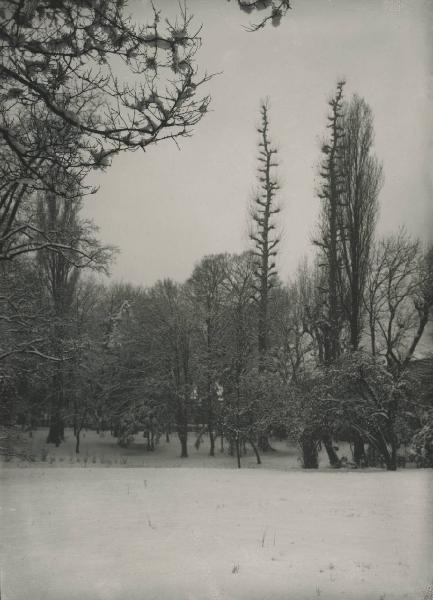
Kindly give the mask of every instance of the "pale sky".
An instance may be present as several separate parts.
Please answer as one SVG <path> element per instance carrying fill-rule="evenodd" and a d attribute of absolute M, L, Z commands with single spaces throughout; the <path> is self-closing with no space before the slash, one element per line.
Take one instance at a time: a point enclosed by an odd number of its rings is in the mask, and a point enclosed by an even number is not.
<path fill-rule="evenodd" d="M 327 100 L 340 77 L 347 78 L 346 96 L 355 92 L 364 97 L 375 114 L 376 154 L 383 163 L 385 181 L 380 197 L 379 233 L 389 233 L 404 224 L 410 233 L 425 240 L 433 237 L 433 76 L 433 1 L 423 0 L 293 0 L 293 8 L 278 28 L 269 27 L 253 34 L 241 29 L 251 18 L 239 11 L 234 0 L 187 0 L 197 24 L 203 23 L 203 45 L 197 58 L 201 71 L 224 72 L 208 83 L 206 90 L 212 95 L 211 111 L 199 124 L 192 138 L 181 141 L 181 150 L 168 141 L 141 153 L 128 153 L 117 158 L 108 172 L 94 176 L 92 182 L 101 186 L 98 194 L 85 200 L 85 215 L 92 217 L 100 229 L 101 241 L 119 246 L 121 252 L 112 271 L 114 279 L 146 286 L 165 276 L 184 281 L 203 255 L 224 252 L 241 252 L 249 247 L 247 209 L 255 184 L 259 100 L 269 95 L 271 103 L 271 135 L 279 149 L 281 190 L 280 199 L 284 209 L 279 218 L 283 234 L 279 258 L 280 276 L 286 281 L 304 255 L 311 255 L 311 243 L 320 203 L 315 194 L 320 143 L 326 131 Z M 149 14 L 149 1 L 135 0 L 129 4 L 138 20 Z M 163 13 L 178 5 L 174 0 L 158 0 Z"/>

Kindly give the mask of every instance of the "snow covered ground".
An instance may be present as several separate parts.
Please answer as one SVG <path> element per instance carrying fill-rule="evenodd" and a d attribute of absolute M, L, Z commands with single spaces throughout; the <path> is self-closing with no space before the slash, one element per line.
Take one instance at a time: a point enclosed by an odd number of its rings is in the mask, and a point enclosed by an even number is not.
<path fill-rule="evenodd" d="M 32 458 L 33 463 L 16 457 L 2 465 L 6 467 L 17 467 L 46 466 L 51 468 L 64 467 L 109 467 L 114 466 L 137 467 L 184 467 L 229 468 L 236 467 L 236 458 L 228 455 L 225 443 L 225 453 L 220 453 L 220 441 L 218 440 L 215 458 L 209 458 L 209 441 L 206 435 L 198 450 L 194 446 L 197 434 L 190 432 L 188 438 L 189 458 L 180 459 L 180 445 L 177 434 L 171 434 L 170 443 L 166 443 L 165 438 L 161 439 L 154 452 L 147 452 L 146 441 L 141 434 L 137 434 L 133 443 L 127 448 L 120 447 L 114 437 L 108 432 L 83 431 L 81 435 L 80 454 L 75 455 L 75 440 L 72 429 L 65 430 L 65 441 L 58 448 L 45 442 L 48 432 L 48 428 L 40 428 L 32 433 L 32 438 L 26 433 L 21 433 L 16 448 Z M 277 441 L 272 443 L 278 451 L 262 456 L 263 466 L 267 468 L 288 469 L 300 467 L 299 450 L 295 445 Z M 247 453 L 242 459 L 242 467 L 256 468 L 256 459 L 252 450 L 248 445 Z M 320 463 L 321 467 L 328 468 L 327 454 L 323 450 Z M 340 456 L 350 456 L 350 449 L 346 446 L 341 448 Z"/>
<path fill-rule="evenodd" d="M 300 470 L 164 468 L 88 468 L 3 468 L 0 473 L 2 600 L 301 600 L 345 598 L 352 599 L 421 599 L 433 576 L 433 470 L 403 470 L 393 474 L 381 471 L 309 472 Z"/>
<path fill-rule="evenodd" d="M 220 440 L 216 445 L 216 453 L 214 458 L 209 458 L 209 439 L 205 436 L 198 450 L 193 446 L 197 435 L 191 431 L 188 437 L 189 459 L 180 459 L 180 446 L 177 434 L 171 434 L 170 444 L 165 442 L 165 437 L 161 439 L 154 452 L 147 452 L 146 441 L 141 434 L 137 434 L 133 443 L 127 448 L 121 448 L 117 443 L 117 439 L 111 436 L 109 432 L 82 431 L 80 455 L 75 455 L 75 440 L 72 429 L 65 430 L 65 441 L 57 448 L 51 444 L 45 444 L 48 428 L 40 428 L 32 433 L 32 438 L 26 433 L 21 433 L 16 449 L 31 457 L 33 462 L 29 462 L 16 457 L 7 462 L 0 463 L 0 467 L 22 467 L 45 466 L 50 468 L 65 467 L 107 467 L 118 466 L 131 467 L 228 468 L 236 468 L 236 458 L 228 455 L 225 443 L 225 453 L 220 453 Z M 272 445 L 277 451 L 262 455 L 262 465 L 258 466 L 252 449 L 247 445 L 247 454 L 242 457 L 242 467 L 249 468 L 288 470 L 301 468 L 299 447 L 286 441 L 272 440 Z M 353 460 L 349 444 L 339 443 L 339 457 Z M 329 461 L 323 448 L 319 457 L 319 468 L 329 470 Z"/>

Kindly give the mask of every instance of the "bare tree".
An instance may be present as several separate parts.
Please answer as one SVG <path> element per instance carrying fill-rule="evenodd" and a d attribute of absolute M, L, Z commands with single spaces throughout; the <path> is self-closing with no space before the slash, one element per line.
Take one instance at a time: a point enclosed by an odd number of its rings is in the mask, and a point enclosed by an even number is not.
<path fill-rule="evenodd" d="M 259 138 L 258 175 L 258 190 L 253 202 L 251 211 L 252 227 L 250 238 L 254 245 L 254 271 L 255 281 L 254 286 L 258 312 L 258 342 L 259 370 L 263 372 L 266 367 L 267 356 L 269 348 L 269 333 L 270 329 L 269 314 L 270 293 L 277 281 L 277 275 L 275 259 L 280 238 L 276 233 L 275 217 L 281 210 L 276 201 L 276 194 L 279 188 L 275 173 L 278 164 L 276 159 L 277 151 L 270 140 L 269 104 L 266 100 L 260 106 L 261 122 L 258 128 Z M 264 451 L 271 449 L 267 436 L 263 434 L 259 439 L 259 448 Z"/>
<path fill-rule="evenodd" d="M 365 294 L 365 304 L 369 318 L 371 345 L 373 354 L 384 354 L 390 370 L 396 374 L 405 369 L 413 356 L 427 324 L 433 304 L 433 282 L 432 249 L 424 252 L 419 241 L 411 239 L 403 228 L 398 233 L 380 241 L 376 250 L 374 263 Z"/>
<path fill-rule="evenodd" d="M 259 139 L 258 174 L 259 188 L 253 202 L 251 213 L 252 219 L 252 230 L 249 236 L 254 245 L 254 253 L 255 296 L 258 307 L 258 346 L 260 369 L 264 369 L 268 347 L 269 325 L 269 299 L 271 289 L 275 286 L 277 273 L 275 259 L 280 238 L 275 233 L 275 215 L 281 211 L 276 201 L 276 194 L 279 188 L 275 174 L 275 170 L 278 165 L 276 161 L 277 149 L 271 144 L 269 129 L 269 102 L 263 102 L 260 107 L 261 123 L 258 129 Z"/>
<path fill-rule="evenodd" d="M 312 275 L 309 270 L 306 261 L 299 266 L 294 280 L 277 290 L 275 296 L 273 310 L 271 314 L 271 320 L 276 347 L 273 352 L 277 359 L 278 370 L 284 382 L 288 385 L 292 383 L 296 384 L 305 369 L 314 362 L 317 354 L 317 344 L 314 321 L 310 318 L 314 310 L 309 310 L 314 304 L 315 289 Z"/>

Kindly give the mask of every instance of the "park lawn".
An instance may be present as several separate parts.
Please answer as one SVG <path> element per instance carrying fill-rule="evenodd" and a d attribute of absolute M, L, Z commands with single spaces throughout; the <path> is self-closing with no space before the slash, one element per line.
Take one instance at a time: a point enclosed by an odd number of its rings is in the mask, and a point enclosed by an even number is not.
<path fill-rule="evenodd" d="M 52 468 L 63 467 L 110 467 L 114 466 L 133 467 L 180 467 L 231 468 L 236 467 L 236 458 L 228 454 L 226 442 L 224 454 L 220 452 L 220 441 L 217 441 L 215 457 L 209 457 L 209 439 L 205 435 L 198 450 L 194 446 L 196 438 L 195 432 L 190 432 L 188 438 L 189 457 L 185 459 L 180 458 L 180 444 L 176 433 L 171 434 L 169 444 L 162 436 L 154 452 L 147 451 L 145 439 L 142 434 L 137 434 L 132 444 L 127 449 L 118 446 L 117 439 L 108 432 L 97 433 L 93 430 L 83 431 L 81 435 L 80 454 L 75 454 L 75 440 L 72 429 L 65 429 L 65 440 L 58 448 L 45 442 L 48 432 L 48 428 L 40 428 L 31 433 L 21 433 L 14 447 L 32 460 L 14 457 L 7 462 L 3 462 L 3 467 L 20 467 L 27 468 L 37 466 L 44 466 Z M 272 441 L 273 446 L 277 451 L 262 455 L 262 466 L 257 467 L 283 470 L 300 468 L 300 449 L 286 441 Z M 242 467 L 257 468 L 255 455 L 249 445 L 246 456 L 242 456 Z M 324 448 L 320 453 L 320 468 L 329 470 L 329 464 Z M 348 444 L 341 444 L 339 455 L 348 458 L 352 457 Z"/>
<path fill-rule="evenodd" d="M 308 472 L 303 470 L 191 468 L 49 468 L 2 468 L 1 472 L 1 600 L 288 600 L 349 598 L 354 599 L 422 599 L 433 574 L 433 470 L 372 471 L 330 471 Z"/>

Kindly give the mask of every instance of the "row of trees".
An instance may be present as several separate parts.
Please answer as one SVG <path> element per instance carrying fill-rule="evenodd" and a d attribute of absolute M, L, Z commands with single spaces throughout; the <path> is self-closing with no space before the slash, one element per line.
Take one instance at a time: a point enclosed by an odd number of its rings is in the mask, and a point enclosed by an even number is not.
<path fill-rule="evenodd" d="M 403 231 L 376 241 L 375 228 L 382 169 L 373 153 L 373 122 L 371 110 L 362 98 L 343 99 L 344 84 L 340 82 L 330 103 L 329 138 L 323 143 L 318 196 L 322 204 L 317 238 L 317 258 L 312 267 L 303 262 L 292 281 L 284 285 L 277 275 L 278 214 L 277 152 L 271 141 L 268 103 L 261 104 L 258 148 L 257 191 L 251 204 L 251 249 L 240 255 L 223 254 L 204 257 L 183 285 L 165 279 L 147 290 L 127 285 L 106 287 L 91 278 L 82 278 L 72 256 L 41 248 L 34 259 L 21 259 L 2 266 L 3 289 L 9 289 L 2 323 L 4 334 L 10 338 L 10 350 L 3 355 L 3 385 L 10 402 L 5 415 L 10 421 L 18 416 L 31 427 L 46 415 L 51 423 L 47 442 L 61 443 L 65 423 L 74 427 L 78 452 L 83 425 L 111 428 L 121 444 L 128 444 L 139 430 L 144 430 L 151 451 L 160 436 L 176 428 L 184 458 L 188 453 L 187 438 L 192 424 L 197 428 L 197 445 L 205 434 L 209 436 L 211 456 L 215 454 L 218 437 L 236 455 L 239 467 L 242 449 L 249 443 L 259 462 L 261 451 L 271 451 L 271 435 L 287 436 L 300 445 L 304 467 L 317 467 L 319 446 L 323 444 L 333 466 L 341 465 L 333 440 L 347 440 L 354 445 L 354 460 L 358 465 L 384 463 L 390 469 L 396 468 L 398 445 L 415 439 L 424 462 L 431 460 L 431 407 L 419 401 L 408 368 L 428 321 L 433 299 L 433 255 Z M 79 203 L 44 194 L 39 201 L 38 220 L 60 235 L 58 242 L 93 256 L 92 269 L 105 269 L 113 251 L 97 244 L 92 226 L 79 218 Z M 31 295 L 23 277 L 32 276 Z"/>
<path fill-rule="evenodd" d="M 5 422 L 17 420 L 31 428 L 50 419 L 49 442 L 60 444 L 64 425 L 74 426 L 78 450 L 82 426 L 111 429 L 121 444 L 128 444 L 139 430 L 147 432 L 149 449 L 154 449 L 158 438 L 174 429 L 179 436 L 182 456 L 187 456 L 187 438 L 192 424 L 198 430 L 197 444 L 205 433 L 210 438 L 210 454 L 215 455 L 218 437 L 240 458 L 244 443 L 250 444 L 260 461 L 259 451 L 269 449 L 262 441 L 272 434 L 288 437 L 302 447 L 304 466 L 316 467 L 318 444 L 325 444 L 332 464 L 339 464 L 331 439 L 367 442 L 370 448 L 370 461 L 381 459 L 391 468 L 395 462 L 398 443 L 409 443 L 426 423 L 426 407 L 417 401 L 416 389 L 406 375 L 396 377 L 377 357 L 388 352 L 388 338 L 378 335 L 375 357 L 370 352 L 345 350 L 332 364 L 322 365 L 314 315 L 323 309 L 317 285 L 318 269 L 300 268 L 295 280 L 288 285 L 277 284 L 269 300 L 268 350 L 265 361 L 259 350 L 260 306 L 256 299 L 255 255 L 251 251 L 240 255 L 220 255 L 205 257 L 196 267 L 188 281 L 179 285 L 167 279 L 146 290 L 129 286 L 105 287 L 91 279 L 68 280 L 70 298 L 60 315 L 50 295 L 40 266 L 22 263 L 22 275 L 32 274 L 34 297 L 26 296 L 29 318 L 40 335 L 39 346 L 44 342 L 45 356 L 26 341 L 26 352 L 12 354 L 2 360 L 4 393 L 9 402 L 3 406 Z M 395 339 L 393 351 L 404 356 L 414 340 Z M 356 463 L 368 460 L 358 453 Z M 389 323 L 395 318 L 388 312 Z"/>

